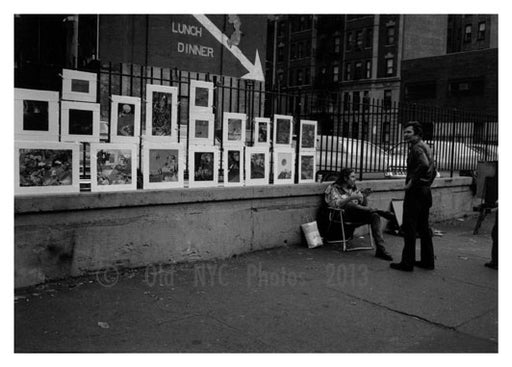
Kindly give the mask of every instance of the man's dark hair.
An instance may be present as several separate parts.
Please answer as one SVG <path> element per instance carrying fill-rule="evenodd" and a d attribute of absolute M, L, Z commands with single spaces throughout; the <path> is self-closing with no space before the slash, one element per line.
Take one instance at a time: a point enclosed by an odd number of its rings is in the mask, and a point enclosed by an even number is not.
<path fill-rule="evenodd" d="M 341 184 L 347 181 L 348 177 L 355 171 L 353 168 L 343 168 L 340 172 L 339 176 L 336 182 L 339 184 Z"/>
<path fill-rule="evenodd" d="M 409 121 L 404 125 L 404 129 L 410 126 L 411 127 L 413 128 L 414 134 L 420 136 L 418 137 L 423 137 L 423 130 L 422 125 L 420 122 L 416 121 Z"/>

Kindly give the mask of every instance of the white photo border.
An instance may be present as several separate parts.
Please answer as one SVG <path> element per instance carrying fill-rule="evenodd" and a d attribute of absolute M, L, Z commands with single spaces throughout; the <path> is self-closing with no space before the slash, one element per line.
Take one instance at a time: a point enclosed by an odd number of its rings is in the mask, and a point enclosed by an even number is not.
<path fill-rule="evenodd" d="M 68 142 L 99 142 L 100 138 L 100 104 L 98 103 L 81 102 L 73 101 L 61 101 L 61 141 Z M 70 109 L 92 111 L 92 115 L 93 119 L 92 124 L 92 135 L 69 134 L 69 111 Z"/>
<path fill-rule="evenodd" d="M 285 148 L 290 147 L 292 146 L 293 126 L 293 116 L 287 115 L 282 115 L 276 114 L 275 116 L 274 114 L 273 127 L 273 146 L 276 147 L 281 147 Z M 288 143 L 285 144 L 277 143 L 277 121 L 278 119 L 287 120 L 289 120 L 290 127 L 290 131 L 288 139 Z"/>
<path fill-rule="evenodd" d="M 213 113 L 213 91 L 214 87 L 213 82 L 204 81 L 196 80 L 190 80 L 189 105 L 189 114 L 198 113 Z M 207 107 L 201 106 L 195 106 L 196 94 L 196 88 L 203 88 L 208 89 L 208 98 Z"/>
<path fill-rule="evenodd" d="M 79 161 L 80 151 L 79 153 L 80 144 L 76 143 L 46 142 L 30 141 L 17 141 L 15 144 L 15 152 L 14 156 L 15 160 L 15 195 L 36 195 L 49 194 L 72 193 L 80 192 L 79 179 Z M 20 149 L 47 150 L 72 150 L 72 185 L 42 186 L 24 187 L 20 186 L 20 181 L 19 177 L 20 173 L 20 158 L 19 153 Z"/>
<path fill-rule="evenodd" d="M 245 155 L 243 146 L 229 146 L 224 148 L 223 153 L 223 158 L 224 186 L 228 187 L 235 186 L 244 186 L 245 184 L 244 174 L 245 164 Z M 229 172 L 228 169 L 228 151 L 240 151 L 240 167 L 239 165 L 240 182 L 229 182 L 228 177 Z"/>
<path fill-rule="evenodd" d="M 110 142 L 129 143 L 140 143 L 141 125 L 141 100 L 139 97 L 112 95 L 111 98 L 111 108 L 110 131 Z M 130 104 L 135 105 L 134 118 L 134 137 L 128 136 L 117 135 L 118 121 L 118 104 Z"/>
<path fill-rule="evenodd" d="M 189 142 L 194 145 L 213 146 L 214 144 L 214 131 L 215 115 L 211 113 L 196 113 L 190 115 L 189 120 Z M 195 121 L 198 120 L 208 121 L 208 138 L 199 138 L 195 137 L 196 130 L 196 126 Z"/>
<path fill-rule="evenodd" d="M 59 142 L 59 92 L 55 91 L 49 91 L 15 88 L 15 107 L 14 111 L 15 119 L 15 136 L 16 140 L 44 141 L 53 142 Z M 23 101 L 30 100 L 48 102 L 48 131 L 23 130 L 24 120 Z"/>
<path fill-rule="evenodd" d="M 317 142 L 317 138 L 318 130 L 317 132 L 318 125 L 317 121 L 313 120 L 300 120 L 300 128 L 299 147 L 300 151 L 305 151 L 303 152 L 310 151 L 316 151 Z M 303 127 L 305 125 L 314 125 L 314 134 L 313 147 L 310 147 L 306 148 L 302 146 L 302 139 L 304 130 Z"/>
<path fill-rule="evenodd" d="M 98 74 L 94 73 L 67 69 L 62 69 L 62 100 L 85 102 L 97 102 L 97 75 Z M 80 80 L 89 82 L 89 93 L 84 93 L 72 91 L 72 80 Z"/>
<path fill-rule="evenodd" d="M 240 146 L 240 145 L 244 146 L 246 142 L 246 134 L 247 116 L 245 113 L 241 113 L 223 112 L 223 147 L 230 146 Z M 240 141 L 229 141 L 228 138 L 229 128 L 228 130 L 229 124 L 229 119 L 236 119 L 241 120 L 241 137 Z"/>
<path fill-rule="evenodd" d="M 91 192 L 102 192 L 125 191 L 137 190 L 137 145 L 132 143 L 90 143 L 90 162 L 91 184 Z M 101 150 L 131 150 L 131 171 L 132 179 L 130 184 L 97 185 L 97 153 Z"/>
<path fill-rule="evenodd" d="M 189 188 L 200 187 L 215 187 L 219 186 L 219 165 L 220 153 L 218 148 L 214 146 L 196 145 L 190 145 L 188 157 L 189 157 Z M 213 165 L 213 181 L 196 181 L 194 176 L 195 168 L 195 161 L 194 152 L 213 153 L 214 158 Z"/>
<path fill-rule="evenodd" d="M 185 155 L 185 150 L 183 144 L 177 143 L 165 143 L 148 141 L 143 143 L 142 148 L 142 163 L 143 185 L 143 189 L 159 189 L 184 188 Z M 164 182 L 149 182 L 150 166 L 150 150 L 178 150 L 178 181 Z"/>
<path fill-rule="evenodd" d="M 253 146 L 261 146 L 268 147 L 270 146 L 271 128 L 270 130 L 271 124 L 271 119 L 266 117 L 256 117 L 254 120 L 254 137 Z M 264 122 L 267 126 L 267 131 L 266 142 L 258 142 L 259 132 L 259 124 Z"/>
<path fill-rule="evenodd" d="M 295 150 L 292 148 L 278 148 L 273 150 L 273 156 L 274 160 L 273 169 L 273 182 L 275 185 L 286 184 L 293 184 L 295 175 Z M 278 156 L 280 153 L 291 154 L 291 177 L 286 179 L 278 179 L 278 174 L 279 174 L 278 170 L 279 166 L 278 161 Z"/>
<path fill-rule="evenodd" d="M 246 175 L 245 184 L 246 186 L 261 185 L 268 185 L 269 183 L 270 169 L 269 164 L 270 166 L 270 153 L 268 147 L 246 147 L 245 165 L 245 169 Z M 250 158 L 252 154 L 264 154 L 264 159 L 265 167 L 264 178 L 251 179 L 251 160 Z"/>
<path fill-rule="evenodd" d="M 298 176 L 298 182 L 301 183 L 315 183 L 316 175 L 316 152 L 312 151 L 306 151 L 304 152 L 300 152 L 299 155 L 299 160 L 298 171 L 299 169 Z M 313 178 L 311 179 L 302 179 L 302 158 L 305 156 L 312 156 L 313 158 Z"/>
<path fill-rule="evenodd" d="M 178 96 L 178 88 L 174 86 L 169 86 L 153 84 L 146 84 L 146 105 L 145 134 L 146 138 L 155 141 L 178 142 L 178 128 L 177 124 L 178 118 L 177 114 Z M 172 134 L 168 136 L 164 136 L 152 135 L 152 131 L 153 125 L 152 121 L 153 113 L 153 92 L 157 92 L 171 94 L 171 128 Z"/>

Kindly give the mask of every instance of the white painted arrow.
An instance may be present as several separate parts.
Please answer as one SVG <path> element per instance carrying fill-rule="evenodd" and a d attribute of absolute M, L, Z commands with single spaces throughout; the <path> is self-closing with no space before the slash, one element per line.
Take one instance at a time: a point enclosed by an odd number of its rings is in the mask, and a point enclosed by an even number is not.
<path fill-rule="evenodd" d="M 260 81 L 264 81 L 264 75 L 261 63 L 259 56 L 258 50 L 256 50 L 255 60 L 254 64 L 247 58 L 237 46 L 233 45 L 230 46 L 228 42 L 229 38 L 212 22 L 203 14 L 194 14 L 193 16 L 211 33 L 213 37 L 228 49 L 241 63 L 249 72 L 241 77 L 244 79 L 251 79 Z"/>

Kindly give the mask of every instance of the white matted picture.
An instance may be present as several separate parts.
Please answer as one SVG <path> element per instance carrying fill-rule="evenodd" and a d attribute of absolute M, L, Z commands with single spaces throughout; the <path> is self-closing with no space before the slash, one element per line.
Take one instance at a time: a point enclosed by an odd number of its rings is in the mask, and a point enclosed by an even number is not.
<path fill-rule="evenodd" d="M 146 87 L 146 137 L 156 138 L 154 140 L 161 140 L 177 142 L 177 121 L 178 87 L 147 84 Z"/>
<path fill-rule="evenodd" d="M 198 112 L 208 113 L 212 113 L 213 99 L 213 83 L 204 81 L 194 80 L 190 80 L 190 98 L 189 102 L 190 108 L 189 107 L 190 114 Z"/>
<path fill-rule="evenodd" d="M 269 175 L 270 171 L 269 164 L 269 152 L 268 148 L 264 147 L 247 147 L 246 150 L 245 167 L 246 165 L 245 173 L 246 171 L 246 185 L 265 185 L 269 184 Z"/>
<path fill-rule="evenodd" d="M 218 186 L 219 151 L 217 147 L 195 146 L 190 146 L 189 151 L 189 187 L 207 187 Z"/>
<path fill-rule="evenodd" d="M 79 192 L 79 143 L 35 142 L 23 141 L 15 143 L 15 195 L 24 195 L 66 193 Z"/>
<path fill-rule="evenodd" d="M 59 93 L 55 91 L 48 91 L 25 89 L 15 88 L 15 108 L 14 112 L 15 118 L 15 136 L 16 140 L 53 141 L 58 142 L 59 138 Z"/>
<path fill-rule="evenodd" d="M 307 120 L 300 120 L 300 150 L 306 151 L 309 150 L 314 151 L 316 147 L 317 125 L 317 121 Z"/>
<path fill-rule="evenodd" d="M 298 183 L 314 183 L 315 181 L 316 164 L 315 159 L 315 152 L 301 152 L 299 155 L 299 176 Z"/>
<path fill-rule="evenodd" d="M 273 154 L 274 154 L 273 174 L 274 178 L 274 184 L 294 184 L 295 153 L 292 148 L 285 149 L 284 147 L 280 149 L 275 149 Z"/>
<path fill-rule="evenodd" d="M 292 138 L 293 118 L 292 116 L 282 115 L 274 115 L 274 147 L 290 147 L 292 142 Z"/>
<path fill-rule="evenodd" d="M 99 142 L 100 130 L 100 105 L 96 103 L 65 101 L 61 101 L 61 141 L 76 142 Z"/>
<path fill-rule="evenodd" d="M 112 95 L 111 110 L 111 121 L 110 142 L 116 142 L 139 143 L 141 124 L 140 118 L 141 114 L 141 100 L 137 97 Z"/>
<path fill-rule="evenodd" d="M 254 146 L 270 146 L 270 118 L 258 117 L 254 119 L 254 143 L 253 141 Z"/>
<path fill-rule="evenodd" d="M 184 149 L 182 144 L 172 143 L 145 142 L 142 149 L 142 162 L 143 184 L 143 189 L 161 189 L 183 187 L 184 183 L 184 168 L 185 164 Z"/>
<path fill-rule="evenodd" d="M 242 113 L 235 113 L 225 112 L 223 115 L 223 146 L 245 145 L 246 137 L 246 125 L 247 115 Z"/>
<path fill-rule="evenodd" d="M 67 69 L 63 69 L 62 74 L 62 99 L 65 100 L 87 102 L 97 102 L 97 74 L 93 73 Z"/>
<path fill-rule="evenodd" d="M 214 114 L 206 113 L 197 113 L 190 116 L 189 125 L 189 140 L 191 144 L 202 145 L 213 145 L 214 139 L 213 140 L 214 128 Z"/>
<path fill-rule="evenodd" d="M 113 191 L 136 190 L 137 179 L 136 174 L 137 158 L 137 145 L 130 143 L 94 143 L 90 145 L 91 169 L 91 191 L 95 192 L 104 191 Z"/>
<path fill-rule="evenodd" d="M 243 161 L 244 155 L 244 151 L 243 147 L 225 147 L 223 153 L 224 175 L 224 186 L 244 186 L 244 179 L 243 175 L 244 171 L 244 166 Z"/>

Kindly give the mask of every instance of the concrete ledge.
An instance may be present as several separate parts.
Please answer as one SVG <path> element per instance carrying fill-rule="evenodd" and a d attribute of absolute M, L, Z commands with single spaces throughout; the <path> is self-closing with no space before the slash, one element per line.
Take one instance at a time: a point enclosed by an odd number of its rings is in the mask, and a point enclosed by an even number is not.
<path fill-rule="evenodd" d="M 198 203 L 240 200 L 246 200 L 283 197 L 308 196 L 322 195 L 328 183 L 315 183 L 313 184 L 253 186 L 242 187 L 189 188 L 166 190 L 144 190 L 117 192 L 63 194 L 23 196 L 15 197 L 15 214 L 78 210 L 163 205 L 176 205 L 190 203 Z M 395 180 L 381 180 L 363 181 L 357 184 L 361 188 L 370 188 L 376 193 L 380 192 L 403 191 L 404 180 L 399 179 Z M 456 177 L 454 178 L 439 178 L 434 183 L 433 188 L 463 186 L 471 185 L 471 177 Z"/>

